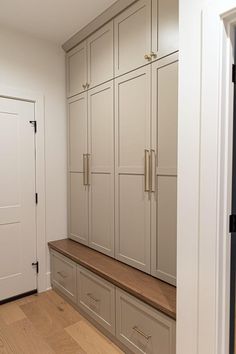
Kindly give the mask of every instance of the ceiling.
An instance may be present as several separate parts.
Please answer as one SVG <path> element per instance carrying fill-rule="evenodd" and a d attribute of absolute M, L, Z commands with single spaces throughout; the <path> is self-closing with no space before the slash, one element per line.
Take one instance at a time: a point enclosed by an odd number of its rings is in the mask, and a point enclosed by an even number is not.
<path fill-rule="evenodd" d="M 117 0 L 0 0 L 0 25 L 44 39 L 60 44 L 64 43 L 68 39 L 106 9 Z"/>

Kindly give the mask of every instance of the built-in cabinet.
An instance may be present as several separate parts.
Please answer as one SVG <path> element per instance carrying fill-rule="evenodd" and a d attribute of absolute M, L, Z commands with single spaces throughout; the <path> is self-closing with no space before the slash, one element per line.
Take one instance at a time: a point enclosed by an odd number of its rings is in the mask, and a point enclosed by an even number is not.
<path fill-rule="evenodd" d="M 178 0 L 139 0 L 129 7 L 67 54 L 67 74 L 69 153 L 68 199 L 69 209 L 69 237 L 172 284 L 176 283 L 176 258 L 177 162 L 177 132 L 178 62 Z"/>
<path fill-rule="evenodd" d="M 151 354 L 174 354 L 176 349 L 176 325 L 175 320 L 169 317 L 106 280 L 66 257 L 51 249 L 51 262 L 52 268 L 51 279 L 53 288 L 57 290 L 61 293 L 76 306 L 84 314 L 97 323 L 100 329 L 104 329 L 106 334 L 112 335 L 112 339 L 118 340 L 120 344 L 124 345 L 123 349 L 125 353 L 129 353 L 142 354 L 146 353 Z"/>

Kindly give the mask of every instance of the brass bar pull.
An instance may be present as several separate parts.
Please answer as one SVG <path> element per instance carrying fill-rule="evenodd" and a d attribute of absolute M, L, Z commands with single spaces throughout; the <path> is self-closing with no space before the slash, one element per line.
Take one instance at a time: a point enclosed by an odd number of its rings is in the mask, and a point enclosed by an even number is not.
<path fill-rule="evenodd" d="M 151 192 L 155 192 L 156 173 L 156 157 L 155 150 L 153 149 L 151 149 L 151 164 L 150 162 L 151 169 L 150 176 Z"/>
<path fill-rule="evenodd" d="M 145 164 L 144 169 L 144 178 L 145 182 L 144 180 L 145 186 L 145 192 L 149 192 L 150 190 L 150 161 L 149 150 L 145 149 L 144 151 L 145 157 L 144 156 L 145 161 L 144 166 Z"/>
<path fill-rule="evenodd" d="M 87 296 L 95 302 L 99 302 L 100 300 L 95 298 L 91 293 L 87 293 Z"/>
<path fill-rule="evenodd" d="M 147 335 L 143 332 L 136 326 L 134 326 L 133 329 L 135 331 L 142 336 L 147 340 L 149 340 L 152 336 L 151 335 Z"/>
<path fill-rule="evenodd" d="M 87 155 L 87 185 L 90 185 L 90 156 L 92 155 L 88 154 Z"/>
<path fill-rule="evenodd" d="M 62 272 L 58 271 L 57 274 L 58 274 L 63 278 L 65 278 L 63 279 L 67 278 L 67 275 L 64 275 Z"/>
<path fill-rule="evenodd" d="M 86 187 L 87 183 L 87 154 L 83 154 L 83 185 L 85 185 Z"/>

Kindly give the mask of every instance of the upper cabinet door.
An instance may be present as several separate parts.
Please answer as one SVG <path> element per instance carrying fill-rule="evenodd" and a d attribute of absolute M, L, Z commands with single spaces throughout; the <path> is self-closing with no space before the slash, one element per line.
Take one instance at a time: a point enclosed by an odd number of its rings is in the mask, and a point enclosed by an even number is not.
<path fill-rule="evenodd" d="M 87 85 L 87 54 L 86 41 L 84 41 L 75 48 L 68 53 L 67 56 L 67 97 L 69 97 L 73 96 L 82 92 L 87 88 L 86 83 Z"/>
<path fill-rule="evenodd" d="M 110 80 L 114 77 L 113 48 L 113 20 L 93 34 L 87 41 L 88 57 L 88 83 L 90 88 Z"/>
<path fill-rule="evenodd" d="M 114 118 L 113 95 L 113 81 L 111 81 L 88 91 L 88 103 L 89 133 L 90 178 L 89 193 L 90 197 L 89 210 L 89 245 L 95 249 L 110 256 L 114 256 Z"/>
<path fill-rule="evenodd" d="M 152 0 L 152 51 L 155 57 L 159 59 L 176 51 L 179 49 L 178 37 L 179 35 L 179 0 Z"/>
<path fill-rule="evenodd" d="M 151 120 L 150 109 L 150 67 L 149 65 L 120 77 L 115 80 L 115 138 L 116 136 L 115 170 L 116 236 L 116 257 L 117 259 L 146 272 L 150 272 L 150 206 L 149 193 L 146 187 L 146 182 L 148 181 L 147 168 L 147 151 L 150 147 Z"/>
<path fill-rule="evenodd" d="M 151 0 L 139 0 L 139 1 L 120 14 L 114 21 L 115 39 L 115 75 L 117 76 L 128 72 L 148 63 L 151 59 L 150 55 L 151 53 Z"/>

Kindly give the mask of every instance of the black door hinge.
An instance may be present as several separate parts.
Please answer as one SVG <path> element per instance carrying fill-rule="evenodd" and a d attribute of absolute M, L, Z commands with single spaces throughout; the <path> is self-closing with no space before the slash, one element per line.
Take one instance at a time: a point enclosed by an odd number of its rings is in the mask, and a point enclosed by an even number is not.
<path fill-rule="evenodd" d="M 232 81 L 235 85 L 236 83 L 236 66 L 234 63 L 232 66 Z"/>
<path fill-rule="evenodd" d="M 35 203 L 38 204 L 38 193 L 35 193 Z"/>
<path fill-rule="evenodd" d="M 38 261 L 33 263 L 32 262 L 32 266 L 36 266 L 36 271 L 38 275 L 39 271 L 39 262 Z"/>
<path fill-rule="evenodd" d="M 229 232 L 231 233 L 235 233 L 236 231 L 236 214 L 232 214 L 231 216 L 230 214 L 229 227 Z"/>
<path fill-rule="evenodd" d="M 34 121 L 30 121 L 28 122 L 34 126 L 34 132 L 37 133 L 37 121 L 33 120 Z"/>

